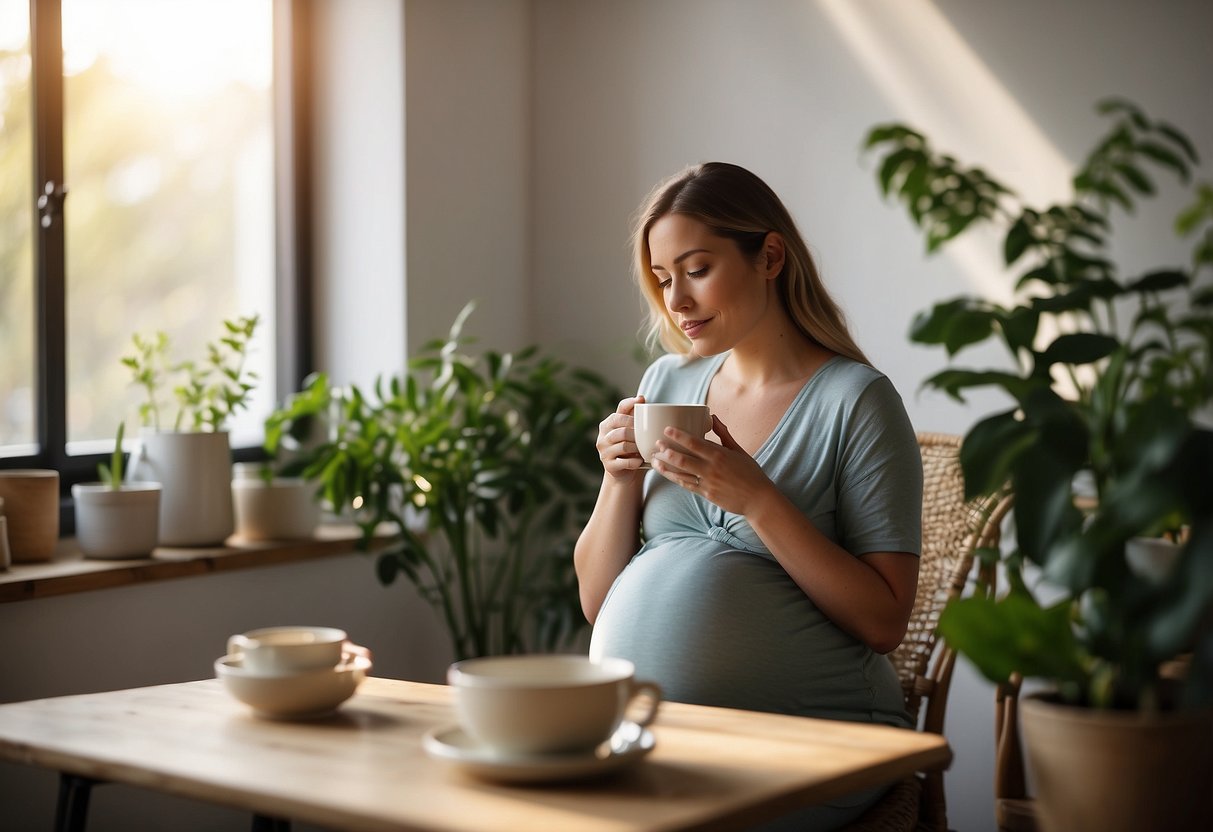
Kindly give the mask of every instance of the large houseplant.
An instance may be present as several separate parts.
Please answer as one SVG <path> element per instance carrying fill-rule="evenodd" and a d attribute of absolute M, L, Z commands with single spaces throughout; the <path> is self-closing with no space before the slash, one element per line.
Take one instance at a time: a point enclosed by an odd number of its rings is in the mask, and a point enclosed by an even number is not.
<path fill-rule="evenodd" d="M 901 124 L 877 126 L 867 136 L 867 145 L 884 151 L 877 176 L 884 194 L 898 196 L 926 237 L 929 252 L 983 222 L 1003 227 L 1002 255 L 1016 282 L 1010 305 L 969 295 L 942 302 L 914 318 L 910 336 L 914 342 L 944 347 L 950 357 L 973 344 L 995 341 L 1007 349 L 1006 366 L 983 369 L 946 368 L 924 382 L 959 399 L 971 388 L 994 387 L 1012 399 L 1008 409 L 977 421 L 964 438 L 961 460 L 969 496 L 1014 490 L 1014 548 L 1000 555 L 1010 589 L 998 599 L 979 593 L 951 604 L 940 620 L 940 632 L 990 680 L 1004 683 L 1012 673 L 1043 679 L 1060 703 L 1106 712 L 1131 711 L 1134 719 L 1174 708 L 1203 709 L 1213 705 L 1213 432 L 1199 419 L 1213 400 L 1213 187 L 1190 184 L 1198 153 L 1184 134 L 1122 100 L 1108 100 L 1098 107 L 1114 123 L 1073 177 L 1073 198 L 1064 204 L 1031 207 L 986 173 L 935 151 L 924 135 Z M 1197 239 L 1191 263 L 1166 264 L 1142 274 L 1122 275 L 1109 255 L 1114 214 L 1156 194 L 1155 172 L 1176 176 L 1195 196 L 1176 221 L 1179 233 Z M 1127 543 L 1166 535 L 1176 541 L 1174 563 L 1159 573 L 1147 574 L 1126 557 Z M 1188 660 L 1186 677 L 1175 698 L 1164 669 L 1180 656 Z M 1206 776 L 1198 809 L 1208 818 Z"/>
<path fill-rule="evenodd" d="M 324 375 L 316 376 L 267 421 L 267 449 L 275 454 L 288 437 L 306 435 L 309 420 L 328 421 L 326 438 L 296 451 L 292 468 L 318 483 L 326 500 L 337 510 L 351 512 L 361 527 L 364 545 L 386 529 L 391 542 L 377 554 L 378 577 L 387 585 L 403 574 L 444 619 L 456 657 L 551 649 L 566 643 L 582 626 L 571 556 L 574 539 L 591 512 L 602 470 L 592 442 L 600 419 L 615 408 L 621 394 L 591 371 L 569 367 L 531 347 L 516 353 L 469 354 L 462 329 L 474 306 L 468 304 L 457 317 L 446 339 L 429 343 L 400 376 L 379 380 L 372 390 L 332 386 Z"/>
<path fill-rule="evenodd" d="M 134 353 L 121 359 L 145 397 L 139 409 L 142 428 L 140 443 L 127 468 L 132 478 L 162 483 L 159 543 L 170 546 L 201 546 L 221 544 L 233 531 L 231 452 L 227 428 L 228 420 L 247 405 L 257 382 L 256 374 L 246 366 L 249 349 L 259 324 L 259 315 L 224 320 L 222 335 L 207 345 L 201 360 L 174 361 L 169 336 L 161 331 L 152 336 L 133 335 Z"/>

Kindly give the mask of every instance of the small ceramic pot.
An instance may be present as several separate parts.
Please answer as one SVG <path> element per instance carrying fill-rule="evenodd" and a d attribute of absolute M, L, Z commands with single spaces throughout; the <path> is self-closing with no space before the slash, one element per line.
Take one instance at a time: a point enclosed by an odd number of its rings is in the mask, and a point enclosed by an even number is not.
<path fill-rule="evenodd" d="M 287 540 L 313 538 L 320 518 L 320 509 L 313 492 L 316 486 L 303 479 L 291 478 L 275 478 L 269 481 L 256 477 L 238 477 L 232 481 L 237 536 L 247 540 Z"/>
<path fill-rule="evenodd" d="M 48 561 L 52 559 L 59 535 L 60 503 L 60 482 L 58 471 L 39 469 L 0 470 L 0 498 L 4 500 L 8 542 L 13 563 Z"/>
<path fill-rule="evenodd" d="M 123 484 L 117 491 L 105 483 L 84 483 L 71 486 L 75 503 L 77 541 L 85 557 L 107 559 L 140 558 L 150 556 L 158 541 L 161 487 L 159 483 L 134 482 Z"/>

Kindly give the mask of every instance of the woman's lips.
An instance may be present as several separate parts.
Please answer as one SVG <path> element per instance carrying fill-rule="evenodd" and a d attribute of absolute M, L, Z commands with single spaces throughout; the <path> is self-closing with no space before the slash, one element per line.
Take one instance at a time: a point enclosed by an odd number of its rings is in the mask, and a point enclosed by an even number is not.
<path fill-rule="evenodd" d="M 699 335 L 710 319 L 704 320 L 687 321 L 682 323 L 681 327 L 685 335 L 689 338 L 693 339 Z"/>

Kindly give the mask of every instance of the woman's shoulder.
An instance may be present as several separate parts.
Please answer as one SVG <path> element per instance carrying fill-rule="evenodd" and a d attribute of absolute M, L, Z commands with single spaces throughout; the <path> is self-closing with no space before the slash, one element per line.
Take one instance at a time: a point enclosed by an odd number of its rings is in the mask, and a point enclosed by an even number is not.
<path fill-rule="evenodd" d="M 828 382 L 828 386 L 843 396 L 852 399 L 875 385 L 879 387 L 892 387 L 892 383 L 884 373 L 869 365 L 841 355 L 834 355 L 818 371 Z"/>
<path fill-rule="evenodd" d="M 908 422 L 908 417 L 902 397 L 889 377 L 870 365 L 840 356 L 835 356 L 823 366 L 813 380 L 812 389 L 805 403 L 808 415 L 815 419 L 833 418 L 853 427 L 869 423 Z"/>

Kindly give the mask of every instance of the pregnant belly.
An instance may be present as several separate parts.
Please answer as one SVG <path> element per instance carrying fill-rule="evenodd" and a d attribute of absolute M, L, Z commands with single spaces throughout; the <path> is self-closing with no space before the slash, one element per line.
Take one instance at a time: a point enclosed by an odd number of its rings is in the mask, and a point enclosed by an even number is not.
<path fill-rule="evenodd" d="M 861 720 L 900 721 L 880 718 L 876 711 L 901 709 L 900 690 L 890 664 L 831 623 L 776 562 L 729 548 L 707 538 L 676 539 L 642 552 L 618 577 L 596 621 L 591 642 L 591 656 L 620 656 L 635 662 L 638 676 L 659 682 L 669 700 L 730 707 Z"/>

